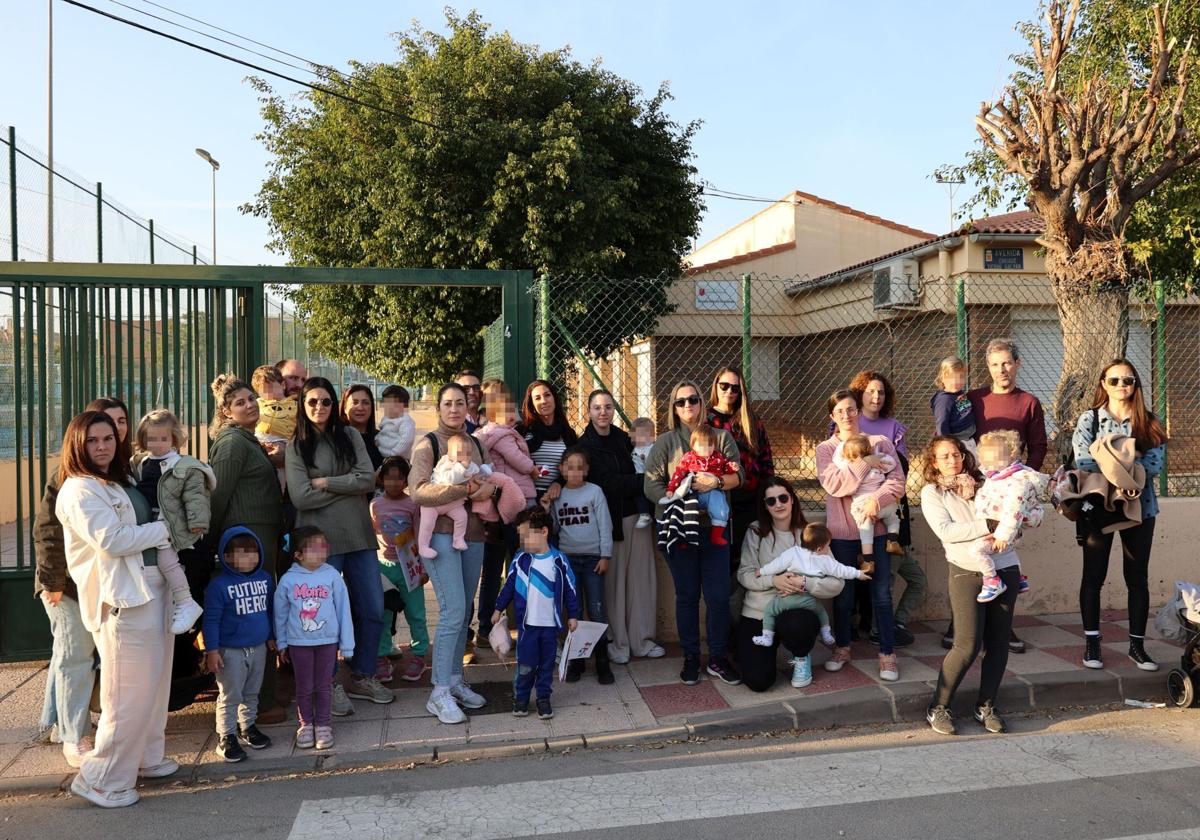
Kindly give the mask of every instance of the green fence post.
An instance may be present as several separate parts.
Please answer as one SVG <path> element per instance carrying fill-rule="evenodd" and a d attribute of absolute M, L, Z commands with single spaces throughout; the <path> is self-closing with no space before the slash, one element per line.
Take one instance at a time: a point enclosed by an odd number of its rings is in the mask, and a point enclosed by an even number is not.
<path fill-rule="evenodd" d="M 102 213 L 103 203 L 101 182 L 96 182 L 96 196 L 97 201 L 96 205 L 97 219 L 97 263 L 103 263 L 103 217 Z"/>
<path fill-rule="evenodd" d="M 10 194 L 9 198 L 10 212 L 11 259 L 15 262 L 19 260 L 18 243 L 19 224 L 18 220 L 17 185 L 16 142 L 15 127 L 9 125 L 8 132 L 8 147 Z"/>
<path fill-rule="evenodd" d="M 505 277 L 502 287 L 502 313 L 503 379 L 515 394 L 523 394 L 529 382 L 535 378 L 534 348 L 528 338 L 534 334 L 535 309 L 532 291 L 535 276 L 531 272 L 513 272 Z M 542 348 L 542 339 L 538 338 L 538 353 Z"/>
<path fill-rule="evenodd" d="M 968 358 L 967 335 L 967 316 L 965 298 L 965 278 L 960 274 L 955 281 L 956 307 L 956 344 L 958 357 L 966 362 Z"/>
<path fill-rule="evenodd" d="M 1155 364 L 1154 379 L 1155 411 L 1164 424 L 1168 423 L 1168 403 L 1166 365 L 1167 344 L 1166 339 L 1166 314 L 1165 291 L 1163 280 L 1160 278 L 1155 280 L 1154 288 L 1156 312 L 1155 331 Z M 1162 469 L 1159 475 L 1159 495 L 1164 496 L 1168 495 L 1169 480 L 1167 452 L 1164 448 L 1164 460 Z"/>
<path fill-rule="evenodd" d="M 544 379 L 549 379 L 550 372 L 549 355 L 549 280 L 547 275 L 542 275 L 538 280 L 537 333 L 537 378 Z"/>
<path fill-rule="evenodd" d="M 742 283 L 742 377 L 746 385 L 747 392 L 742 398 L 750 400 L 752 355 L 751 346 L 751 330 L 752 326 L 751 305 L 751 274 L 744 274 L 741 279 Z"/>
<path fill-rule="evenodd" d="M 155 246 L 154 242 L 155 238 L 154 227 L 154 220 L 149 218 L 148 223 L 150 240 L 149 249 L 149 262 L 151 265 L 155 264 Z"/>

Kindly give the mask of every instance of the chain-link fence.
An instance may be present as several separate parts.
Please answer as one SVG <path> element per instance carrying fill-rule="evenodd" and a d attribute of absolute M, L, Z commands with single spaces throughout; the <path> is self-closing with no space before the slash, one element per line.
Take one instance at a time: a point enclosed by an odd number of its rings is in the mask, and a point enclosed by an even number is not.
<path fill-rule="evenodd" d="M 991 338 L 1012 337 L 1023 360 L 1018 383 L 1044 403 L 1050 437 L 1056 435 L 1052 407 L 1064 359 L 1063 338 L 1051 288 L 1045 275 L 982 272 L 896 283 L 870 275 L 816 280 L 712 273 L 679 279 L 643 278 L 628 280 L 575 276 L 545 277 L 538 289 L 538 374 L 561 385 L 571 422 L 579 428 L 586 422 L 585 396 L 596 386 L 612 390 L 626 424 L 636 416 L 653 417 L 659 430 L 665 429 L 670 391 L 681 379 L 695 381 L 708 401 L 715 372 L 728 364 L 744 369 L 754 412 L 766 423 L 777 472 L 794 482 L 812 507 L 823 503 L 815 471 L 814 446 L 830 434 L 826 400 L 834 390 L 846 387 L 859 370 L 874 369 L 889 378 L 897 394 L 895 417 L 908 426 L 908 449 L 915 457 L 934 435 L 930 404 L 941 359 L 956 355 L 968 360 L 970 388 L 990 384 L 983 348 Z M 1174 495 L 1200 494 L 1200 443 L 1195 432 L 1200 414 L 1197 362 L 1200 358 L 1200 307 L 1194 299 L 1153 304 L 1130 304 L 1127 355 L 1139 369 L 1151 407 L 1165 416 L 1171 436 L 1167 489 Z M 1068 343 L 1109 341 L 1112 326 L 1098 321 L 1083 334 L 1068 335 Z M 909 490 L 914 499 L 921 483 L 912 469 Z M 1052 470 L 1057 458 L 1053 445 L 1045 463 Z"/>
<path fill-rule="evenodd" d="M 0 258 L 8 260 L 175 264 L 209 264 L 211 255 L 203 248 L 156 225 L 154 220 L 143 218 L 110 197 L 101 183 L 93 183 L 56 162 L 51 176 L 45 153 L 20 139 L 12 127 L 0 128 L 0 146 L 4 159 L 0 167 Z M 53 225 L 48 212 L 53 194 Z"/>

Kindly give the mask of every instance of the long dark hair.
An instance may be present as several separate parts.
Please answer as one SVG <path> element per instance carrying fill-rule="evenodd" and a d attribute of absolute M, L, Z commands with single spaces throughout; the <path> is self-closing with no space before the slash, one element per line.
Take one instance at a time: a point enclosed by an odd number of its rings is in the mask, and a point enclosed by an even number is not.
<path fill-rule="evenodd" d="M 311 377 L 303 384 L 299 397 L 300 409 L 297 413 L 297 423 L 294 433 L 294 440 L 306 466 L 311 469 L 315 466 L 315 452 L 319 442 L 323 437 L 333 447 L 339 468 L 354 465 L 356 458 L 356 453 L 346 425 L 341 416 L 340 411 L 331 406 L 330 417 L 323 434 L 309 418 L 305 406 L 307 394 L 316 389 L 326 389 L 335 407 L 340 402 L 337 391 L 329 380 L 323 377 Z"/>
<path fill-rule="evenodd" d="M 537 379 L 528 384 L 522 404 L 522 417 L 523 425 L 526 430 L 531 430 L 537 427 L 556 430 L 560 435 L 566 430 L 570 429 L 566 416 L 563 402 L 558 391 L 552 383 L 543 379 Z M 533 406 L 532 391 L 540 385 L 548 388 L 555 402 L 554 417 L 552 426 L 546 425 Z"/>
<path fill-rule="evenodd" d="M 932 438 L 927 445 L 922 457 L 922 479 L 925 484 L 936 484 L 940 473 L 938 469 L 935 454 L 935 449 L 939 444 L 948 442 L 954 444 L 962 455 L 963 463 L 962 472 L 970 475 L 979 482 L 983 481 L 983 476 L 980 472 L 975 457 L 960 439 L 951 435 L 939 435 Z"/>
<path fill-rule="evenodd" d="M 102 396 L 92 400 L 83 411 L 99 411 L 106 412 L 112 409 L 118 409 L 124 412 L 126 420 L 126 434 L 123 440 L 117 429 L 117 448 L 115 460 L 119 460 L 128 465 L 132 458 L 132 440 L 134 432 L 132 421 L 127 405 L 123 400 L 115 396 Z"/>
<path fill-rule="evenodd" d="M 771 476 L 763 481 L 759 488 L 756 499 L 757 515 L 757 521 L 753 524 L 761 540 L 769 536 L 774 540 L 774 521 L 765 502 L 765 498 L 772 489 L 778 487 L 783 488 L 792 499 L 792 509 L 788 529 L 795 534 L 797 543 L 800 541 L 800 533 L 807 524 L 797 495 L 791 484 L 784 478 L 777 476 Z"/>
<path fill-rule="evenodd" d="M 354 393 L 361 392 L 366 393 L 369 398 L 371 406 L 371 415 L 367 422 L 367 434 L 374 432 L 374 422 L 376 406 L 373 392 L 370 387 L 365 384 L 357 383 L 349 386 L 343 394 L 340 401 L 339 409 L 339 413 L 344 424 L 348 426 L 352 425 L 349 420 L 348 415 L 348 405 L 351 397 Z"/>
<path fill-rule="evenodd" d="M 64 479 L 73 476 L 87 476 L 122 484 L 126 482 L 130 472 L 130 459 L 120 457 L 119 434 L 115 421 L 103 410 L 86 410 L 71 420 L 63 436 L 60 463 L 60 474 Z M 96 424 L 105 425 L 111 428 L 118 445 L 113 458 L 106 471 L 102 471 L 93 464 L 87 454 L 86 443 L 88 432 L 91 426 Z"/>
<path fill-rule="evenodd" d="M 1134 389 L 1130 399 L 1132 405 L 1131 422 L 1131 431 L 1136 443 L 1137 449 L 1143 453 L 1167 442 L 1168 436 L 1160 420 L 1146 408 L 1140 375 L 1133 363 L 1124 358 L 1115 358 L 1104 365 L 1099 374 L 1093 402 L 1093 409 L 1107 406 L 1108 396 L 1103 387 L 1103 381 L 1108 370 L 1117 366 L 1127 366 L 1132 370 L 1135 378 Z"/>

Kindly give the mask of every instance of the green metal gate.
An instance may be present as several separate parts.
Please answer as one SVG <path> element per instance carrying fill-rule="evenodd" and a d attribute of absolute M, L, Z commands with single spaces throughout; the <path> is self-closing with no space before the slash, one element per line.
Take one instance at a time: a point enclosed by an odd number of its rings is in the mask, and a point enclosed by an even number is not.
<path fill-rule="evenodd" d="M 129 406 L 131 428 L 146 411 L 163 405 L 176 413 L 189 431 L 188 452 L 204 459 L 207 455 L 207 425 L 215 410 L 209 384 L 218 372 L 231 369 L 248 378 L 253 368 L 270 358 L 263 315 L 268 286 L 314 283 L 339 284 L 502 287 L 502 317 L 504 324 L 503 373 L 518 394 L 533 377 L 531 272 L 122 265 L 0 262 L 0 662 L 48 656 L 49 630 L 42 606 L 33 598 L 32 522 L 46 482 L 56 469 L 61 436 L 69 420 L 96 396 L 117 396 Z"/>

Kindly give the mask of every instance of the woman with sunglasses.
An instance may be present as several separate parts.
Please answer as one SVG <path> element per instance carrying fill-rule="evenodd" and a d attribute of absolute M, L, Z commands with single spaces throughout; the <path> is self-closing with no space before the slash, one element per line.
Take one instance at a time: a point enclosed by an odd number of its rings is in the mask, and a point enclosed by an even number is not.
<path fill-rule="evenodd" d="M 835 426 L 834 434 L 816 447 L 816 466 L 820 482 L 826 493 L 826 524 L 832 535 L 831 549 L 835 558 L 844 565 L 859 568 L 860 548 L 857 525 L 850 511 L 854 493 L 870 469 L 883 469 L 884 465 L 875 454 L 841 466 L 833 461 L 840 442 L 860 433 L 861 396 L 856 392 L 843 388 L 833 393 L 827 403 L 830 418 Z M 894 681 L 899 677 L 894 649 L 894 623 L 891 598 L 891 556 L 886 549 L 887 540 L 882 523 L 876 521 L 873 558 L 875 565 L 870 586 L 875 623 L 879 635 L 879 675 L 881 680 Z M 850 659 L 850 639 L 854 594 L 853 587 L 846 587 L 834 602 L 835 651 L 825 665 L 826 670 L 839 671 Z M 898 467 L 889 473 L 874 497 L 875 509 L 897 501 L 904 492 L 904 473 Z M 896 452 L 892 442 L 882 435 L 868 435 L 874 451 L 896 458 Z"/>
<path fill-rule="evenodd" d="M 1088 450 L 1094 440 L 1113 435 L 1122 435 L 1134 438 L 1138 455 L 1136 461 L 1145 468 L 1146 482 L 1141 494 L 1141 524 L 1120 531 L 1124 578 L 1128 592 L 1129 646 L 1128 655 L 1140 670 L 1157 671 L 1158 665 L 1144 650 L 1144 637 L 1149 608 L 1148 566 L 1159 505 L 1155 493 L 1155 483 L 1164 463 L 1167 435 L 1160 420 L 1147 409 L 1139 375 L 1131 362 L 1120 357 L 1108 363 L 1099 377 L 1092 408 L 1079 416 L 1073 436 L 1076 469 L 1099 473 L 1099 466 Z M 1083 568 L 1079 599 L 1085 637 L 1084 666 L 1096 669 L 1103 668 L 1100 629 L 1101 590 L 1106 578 L 1114 534 L 1089 531 L 1082 535 Z"/>
<path fill-rule="evenodd" d="M 737 632 L 737 646 L 744 684 L 754 692 L 770 690 L 777 678 L 776 651 L 780 643 L 793 654 L 793 686 L 802 687 L 812 680 L 805 658 L 810 652 L 818 636 L 819 622 L 815 613 L 806 609 L 787 610 L 777 615 L 774 642 L 770 647 L 758 646 L 751 639 L 761 633 L 764 610 L 774 596 L 807 593 L 817 598 L 832 598 L 842 593 L 844 582 L 836 578 L 815 578 L 789 573 L 768 577 L 758 577 L 758 570 L 787 549 L 799 545 L 806 522 L 794 489 L 784 478 L 772 476 L 761 482 L 757 506 L 757 521 L 751 524 L 745 535 L 737 577 L 746 591 Z"/>
<path fill-rule="evenodd" d="M 296 527 L 313 526 L 323 531 L 329 545 L 327 562 L 342 574 L 349 589 L 356 652 L 350 663 L 352 678 L 346 691 L 334 680 L 333 705 L 334 714 L 349 714 L 352 708 L 344 695 L 380 704 L 392 703 L 395 695 L 376 679 L 376 656 L 383 625 L 383 593 L 376 555 L 376 539 L 367 501 L 375 486 L 374 471 L 360 433 L 345 424 L 337 409 L 338 396 L 335 387 L 324 377 L 311 377 L 302 386 L 296 430 L 286 449 L 285 470 L 289 497 L 296 509 Z"/>
<path fill-rule="evenodd" d="M 706 623 L 709 657 L 707 672 L 729 684 L 737 684 L 742 680 L 727 657 L 730 601 L 729 546 L 712 544 L 706 515 L 702 511 L 697 545 L 677 542 L 668 551 L 666 559 L 674 582 L 677 632 L 685 656 L 680 678 L 684 684 L 693 685 L 699 681 L 700 663 L 699 602 L 702 592 L 706 606 Z M 664 497 L 666 485 L 685 454 L 690 451 L 691 432 L 705 422 L 704 401 L 697 386 L 691 381 L 682 381 L 672 389 L 667 431 L 658 437 L 646 459 L 644 482 L 645 495 L 656 505 L 656 518 L 662 515 L 662 505 L 657 503 Z M 697 493 L 715 490 L 730 491 L 741 485 L 741 466 L 737 473 L 724 476 L 696 473 L 691 490 Z M 727 431 L 718 429 L 716 433 L 719 451 L 732 463 L 738 464 L 736 443 Z"/>
<path fill-rule="evenodd" d="M 707 414 L 708 423 L 714 427 L 728 431 L 736 443 L 744 477 L 743 483 L 731 493 L 731 562 L 734 569 L 738 569 L 740 552 L 747 529 L 759 514 L 757 502 L 760 483 L 775 473 L 770 445 L 765 425 L 750 409 L 746 383 L 738 368 L 727 366 L 718 371 L 713 382 Z"/>

